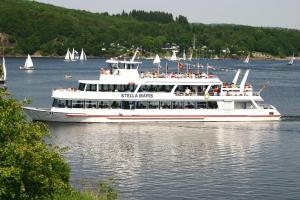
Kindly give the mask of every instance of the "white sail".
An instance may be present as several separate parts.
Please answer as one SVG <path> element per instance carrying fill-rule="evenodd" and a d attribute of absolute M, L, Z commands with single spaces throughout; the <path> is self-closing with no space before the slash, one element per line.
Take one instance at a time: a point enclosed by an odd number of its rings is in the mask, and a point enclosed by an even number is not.
<path fill-rule="evenodd" d="M 288 63 L 288 65 L 293 65 L 294 59 L 295 59 L 294 55 L 293 55 Z"/>
<path fill-rule="evenodd" d="M 249 63 L 250 59 L 250 54 L 248 54 L 248 55 L 244 61 L 244 63 L 247 63 L 245 64 Z"/>
<path fill-rule="evenodd" d="M 27 69 L 33 68 L 33 63 L 31 58 L 29 54 L 28 55 L 28 56 L 25 63 L 24 68 Z"/>
<path fill-rule="evenodd" d="M 186 54 L 184 49 L 183 56 L 183 60 L 186 60 Z"/>
<path fill-rule="evenodd" d="M 71 60 L 74 61 L 75 59 L 75 52 L 74 47 L 71 54 Z"/>
<path fill-rule="evenodd" d="M 176 51 L 175 50 L 171 51 L 173 52 L 172 56 L 170 60 L 172 61 L 176 61 L 177 59 L 176 55 Z"/>
<path fill-rule="evenodd" d="M 153 64 L 159 64 L 161 62 L 159 57 L 157 53 L 156 56 L 153 62 Z"/>
<path fill-rule="evenodd" d="M 5 81 L 6 81 L 6 72 L 7 74 L 6 69 L 5 62 L 5 58 L 3 57 L 2 67 L 3 69 L 3 75 L 2 80 Z"/>
<path fill-rule="evenodd" d="M 86 54 L 85 53 L 83 49 L 82 47 L 82 49 L 80 57 L 81 62 L 82 61 L 87 60 Z"/>
<path fill-rule="evenodd" d="M 65 60 L 67 61 L 71 59 L 71 54 L 69 50 L 69 47 L 65 56 Z"/>

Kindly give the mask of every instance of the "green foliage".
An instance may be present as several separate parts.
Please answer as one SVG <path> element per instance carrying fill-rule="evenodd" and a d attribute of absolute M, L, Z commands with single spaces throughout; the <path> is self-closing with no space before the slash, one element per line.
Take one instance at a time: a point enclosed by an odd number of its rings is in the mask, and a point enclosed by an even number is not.
<path fill-rule="evenodd" d="M 180 15 L 176 18 L 176 22 L 180 24 L 186 25 L 190 24 L 189 23 L 186 17 L 181 15 Z"/>
<path fill-rule="evenodd" d="M 93 191 L 87 192 L 88 191 L 83 192 L 79 192 L 72 190 L 71 190 L 68 192 L 62 193 L 58 193 L 54 196 L 54 200 L 116 200 L 118 197 L 118 195 L 115 189 L 117 187 L 116 186 L 112 178 L 109 178 L 108 181 L 104 181 L 100 182 L 99 187 L 97 191 Z"/>
<path fill-rule="evenodd" d="M 22 105 L 15 100 L 10 98 L 9 95 L 2 90 L 0 90 L 0 172 L 0 199 L 4 200 L 21 199 L 52 199 L 54 194 L 63 191 L 68 191 L 69 187 L 68 183 L 69 177 L 69 168 L 61 156 L 59 148 L 48 145 L 43 140 L 48 134 L 48 130 L 47 126 L 41 123 L 28 123 L 22 111 Z"/>
<path fill-rule="evenodd" d="M 297 55 L 300 51 L 300 31 L 286 29 L 253 27 L 237 25 L 215 25 L 193 24 L 189 23 L 186 17 L 180 15 L 174 19 L 171 13 L 157 12 L 149 12 L 134 10 L 128 13 L 123 12 L 114 16 L 107 13 L 94 13 L 78 10 L 72 10 L 32 1 L 20 0 L 0 0 L 0 33 L 5 33 L 9 35 L 10 42 L 13 43 L 13 48 L 9 48 L 7 53 L 14 54 L 23 54 L 39 52 L 44 55 L 64 55 L 67 48 L 85 49 L 88 55 L 103 56 L 113 56 L 110 54 L 120 55 L 124 49 L 129 49 L 133 47 L 140 47 L 147 51 L 156 52 L 160 52 L 162 47 L 174 43 L 178 45 L 183 49 L 191 48 L 194 34 L 196 38 L 196 47 L 200 50 L 202 46 L 207 46 L 207 52 L 203 52 L 204 54 L 212 51 L 218 53 L 222 50 L 229 48 L 232 53 L 239 55 L 254 51 L 268 53 L 277 56 L 284 56 L 293 54 Z M 111 47 L 111 43 L 118 44 L 125 48 Z M 102 47 L 107 50 L 101 51 Z"/>
<path fill-rule="evenodd" d="M 140 10 L 132 10 L 128 15 L 138 20 L 143 21 L 149 21 L 161 23 L 170 23 L 174 22 L 173 17 L 173 15 L 169 13 L 167 13 L 156 11 L 152 11 L 148 12 Z M 122 16 L 126 15 L 123 11 Z"/>

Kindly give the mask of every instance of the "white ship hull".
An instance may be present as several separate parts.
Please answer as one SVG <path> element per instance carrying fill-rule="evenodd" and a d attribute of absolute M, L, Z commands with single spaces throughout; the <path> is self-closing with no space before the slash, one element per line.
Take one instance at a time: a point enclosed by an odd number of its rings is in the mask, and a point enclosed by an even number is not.
<path fill-rule="evenodd" d="M 155 121 L 160 122 L 180 122 L 184 121 L 191 122 L 216 122 L 220 121 L 224 122 L 253 121 L 276 121 L 280 120 L 280 113 L 275 109 L 255 109 L 233 110 L 232 111 L 215 109 L 201 109 L 169 110 L 159 109 L 137 110 L 106 109 L 84 110 L 86 109 L 55 109 L 55 110 L 26 107 L 23 110 L 30 116 L 32 120 L 37 121 L 67 122 L 83 122 L 87 123 L 110 122 L 151 122 Z"/>

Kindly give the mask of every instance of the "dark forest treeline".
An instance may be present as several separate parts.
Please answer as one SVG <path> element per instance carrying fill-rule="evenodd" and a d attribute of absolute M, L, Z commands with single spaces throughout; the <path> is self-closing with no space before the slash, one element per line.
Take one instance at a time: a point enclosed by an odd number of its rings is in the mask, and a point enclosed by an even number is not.
<path fill-rule="evenodd" d="M 132 48 L 139 47 L 151 52 L 162 52 L 161 48 L 169 44 L 175 44 L 179 45 L 181 49 L 187 49 L 191 47 L 193 42 L 193 36 L 195 36 L 196 41 L 195 45 L 197 49 L 206 46 L 206 50 L 220 55 L 224 49 L 229 49 L 231 54 L 246 54 L 254 51 L 266 53 L 276 56 L 285 56 L 293 54 L 297 55 L 300 51 L 300 31 L 287 29 L 254 27 L 237 25 L 216 25 L 194 24 L 189 23 L 186 17 L 182 16 L 174 17 L 171 13 L 155 12 L 147 12 L 134 10 L 128 13 L 123 13 L 116 15 L 110 15 L 107 13 L 91 13 L 86 11 L 67 9 L 46 4 L 22 0 L 0 0 L 0 33 L 7 35 L 6 50 L 7 54 L 15 55 L 30 54 L 37 53 L 43 55 L 64 55 L 67 48 L 85 49 L 88 55 L 103 56 L 118 54 L 123 53 Z"/>

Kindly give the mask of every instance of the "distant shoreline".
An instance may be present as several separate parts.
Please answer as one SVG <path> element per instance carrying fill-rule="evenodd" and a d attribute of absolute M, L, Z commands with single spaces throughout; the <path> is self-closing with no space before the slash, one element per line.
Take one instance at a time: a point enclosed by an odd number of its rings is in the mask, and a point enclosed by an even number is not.
<path fill-rule="evenodd" d="M 281 61 L 288 60 L 291 58 L 289 57 L 284 58 L 274 57 L 267 57 L 269 58 L 263 57 L 252 57 L 249 59 L 258 61 L 261 60 L 270 60 Z M 219 60 L 242 60 L 246 59 L 244 57 L 232 58 L 228 57 L 224 58 L 208 58 L 202 57 L 204 58 L 199 58 L 197 59 L 202 59 Z M 65 57 L 63 56 L 45 56 L 35 55 L 31 55 L 32 58 L 51 58 L 62 59 Z M 90 59 L 108 59 L 113 58 L 116 56 L 86 56 Z M 28 56 L 26 55 L 5 55 L 5 58 L 25 58 Z M 144 57 L 142 56 L 137 59 L 139 59 L 152 60 L 147 57 Z M 295 57 L 295 60 L 300 60 L 300 57 Z M 129 56 L 128 58 L 130 58 Z"/>

